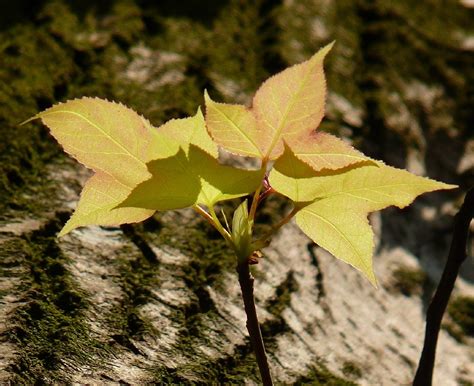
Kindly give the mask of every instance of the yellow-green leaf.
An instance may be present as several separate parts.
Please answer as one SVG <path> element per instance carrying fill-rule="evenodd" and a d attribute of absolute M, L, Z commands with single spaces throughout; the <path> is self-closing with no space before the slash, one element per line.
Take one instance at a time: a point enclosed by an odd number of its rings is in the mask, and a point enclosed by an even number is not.
<path fill-rule="evenodd" d="M 243 261 L 249 257 L 252 252 L 252 223 L 249 217 L 247 201 L 245 199 L 239 206 L 235 211 L 233 216 L 232 227 L 232 239 L 234 244 L 235 252 L 239 260 Z"/>
<path fill-rule="evenodd" d="M 212 206 L 217 202 L 243 196 L 255 191 L 263 179 L 263 172 L 259 170 L 245 170 L 219 164 L 218 160 L 196 146 L 190 144 L 188 155 L 181 149 L 176 156 L 165 159 L 153 161 L 148 164 L 148 169 L 152 177 L 148 180 L 138 185 L 126 200 L 119 205 L 119 207 L 137 207 L 160 210 L 178 209 L 198 204 Z"/>
<path fill-rule="evenodd" d="M 375 279 L 372 268 L 373 240 L 373 233 L 367 222 L 367 214 L 394 205 L 400 208 L 407 206 L 420 194 L 442 189 L 451 189 L 455 186 L 414 175 L 406 171 L 388 166 L 379 161 L 372 161 L 354 165 L 333 171 L 315 171 L 297 158 L 287 149 L 284 154 L 275 164 L 269 178 L 271 186 L 277 191 L 303 206 L 296 216 L 296 222 L 309 237 L 336 257 L 352 265 L 361 271 L 375 285 Z"/>
<path fill-rule="evenodd" d="M 113 226 L 125 223 L 139 222 L 144 220 L 153 215 L 154 210 L 138 208 L 118 208 L 114 209 L 116 205 L 125 199 L 130 194 L 131 189 L 113 177 L 102 172 L 96 172 L 86 183 L 81 193 L 80 199 L 75 211 L 58 235 L 60 237 L 68 233 L 75 228 L 95 224 L 93 225 Z"/>
<path fill-rule="evenodd" d="M 260 170 L 247 170 L 219 164 L 219 162 L 198 149 L 193 149 L 196 151 L 191 151 L 189 157 L 191 167 L 194 173 L 198 175 L 201 181 L 201 189 L 197 203 L 205 205 L 209 207 L 218 202 L 244 196 L 254 192 L 262 182 L 264 171 Z"/>
<path fill-rule="evenodd" d="M 230 152 L 235 154 L 260 158 L 264 156 L 262 149 L 265 145 L 259 141 L 263 140 L 257 129 L 257 122 L 252 112 L 243 105 L 219 103 L 212 101 L 207 92 L 205 92 L 206 114 L 206 123 L 210 134 L 216 142 Z"/>
<path fill-rule="evenodd" d="M 87 167 L 93 169 L 96 173 L 86 184 L 76 211 L 59 235 L 64 235 L 76 227 L 93 224 L 106 225 L 118 225 L 122 223 L 140 221 L 152 214 L 149 210 L 138 210 L 134 208 L 112 209 L 126 198 L 135 186 L 150 177 L 146 165 L 150 160 L 169 157 L 177 152 L 179 147 L 177 143 L 158 133 L 147 120 L 132 110 L 120 104 L 99 99 L 86 97 L 58 104 L 38 114 L 30 120 L 39 118 L 50 129 L 51 133 L 68 153 Z"/>
<path fill-rule="evenodd" d="M 158 132 L 162 135 L 174 141 L 178 142 L 187 154 L 189 147 L 189 145 L 192 144 L 200 148 L 216 158 L 218 157 L 218 149 L 216 144 L 211 138 L 207 132 L 204 117 L 200 108 L 199 108 L 195 116 L 181 119 L 172 119 L 159 127 Z"/>
<path fill-rule="evenodd" d="M 265 139 L 261 140 L 265 145 L 264 153 L 271 159 L 277 159 L 284 151 L 283 140 L 289 143 L 305 134 L 309 134 L 317 128 L 324 115 L 326 91 L 326 83 L 323 68 L 323 60 L 332 47 L 333 42 L 319 51 L 307 61 L 288 68 L 280 73 L 273 76 L 263 83 L 254 96 L 252 108 L 256 118 L 260 135 Z"/>
<path fill-rule="evenodd" d="M 50 129 L 51 133 L 62 146 L 65 151 L 89 168 L 104 171 L 126 184 L 133 186 L 149 177 L 145 165 L 150 160 L 169 156 L 177 152 L 178 146 L 171 141 L 164 138 L 157 139 L 149 122 L 137 113 L 121 104 L 100 99 L 87 97 L 58 104 L 36 115 L 33 119 L 40 118 L 45 125 Z"/>
<path fill-rule="evenodd" d="M 136 186 L 132 191 L 116 208 L 128 207 L 152 209 L 155 210 L 168 210 L 184 208 L 195 204 L 201 188 L 199 177 L 192 171 L 188 157 L 181 147 L 177 154 L 168 158 L 151 161 L 147 165 L 150 178 Z"/>
<path fill-rule="evenodd" d="M 366 210 L 343 196 L 338 196 L 314 202 L 296 214 L 296 223 L 313 241 L 339 259 L 350 264 L 363 273 L 372 284 L 376 285 L 376 280 L 373 269 L 372 258 L 374 245 L 372 229 L 368 222 Z"/>

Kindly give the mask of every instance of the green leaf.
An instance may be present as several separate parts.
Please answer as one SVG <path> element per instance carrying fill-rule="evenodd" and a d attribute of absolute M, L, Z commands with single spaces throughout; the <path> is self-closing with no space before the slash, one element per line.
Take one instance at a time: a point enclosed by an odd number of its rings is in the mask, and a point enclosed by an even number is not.
<path fill-rule="evenodd" d="M 264 176 L 264 171 L 260 170 L 250 170 L 221 165 L 219 162 L 198 149 L 193 149 L 196 151 L 191 151 L 189 157 L 193 170 L 199 177 L 201 181 L 201 189 L 197 203 L 205 205 L 209 207 L 220 201 L 241 197 L 249 194 L 255 191 L 261 183 Z"/>
<path fill-rule="evenodd" d="M 287 149 L 284 154 L 275 164 L 269 178 L 271 186 L 280 193 L 299 203 L 302 208 L 296 215 L 296 222 L 305 233 L 318 244 L 330 252 L 336 257 L 356 267 L 375 285 L 375 278 L 372 267 L 373 241 L 373 232 L 367 221 L 367 214 L 394 205 L 402 208 L 408 205 L 420 194 L 441 189 L 451 189 L 457 187 L 412 174 L 406 171 L 388 166 L 379 161 L 375 161 L 354 165 L 335 171 L 325 171 L 317 172 L 298 159 Z"/>
<path fill-rule="evenodd" d="M 374 245 L 372 229 L 367 220 L 367 210 L 343 196 L 338 196 L 316 201 L 302 209 L 296 216 L 296 223 L 313 241 L 339 259 L 353 266 L 362 272 L 372 284 L 376 287 L 376 280 L 372 264 L 372 260 Z"/>
<path fill-rule="evenodd" d="M 196 146 L 190 144 L 187 156 L 182 149 L 175 156 L 165 159 L 153 161 L 148 164 L 148 169 L 152 177 L 148 180 L 138 185 L 126 200 L 119 205 L 119 207 L 137 207 L 160 210 L 179 209 L 197 204 L 201 204 L 211 207 L 217 202 L 247 195 L 256 190 L 263 178 L 263 171 L 257 170 L 245 170 L 219 164 L 218 160 Z"/>
<path fill-rule="evenodd" d="M 150 177 L 146 165 L 150 160 L 169 157 L 178 151 L 178 144 L 156 132 L 148 121 L 130 109 L 120 104 L 99 99 L 86 97 L 58 104 L 38 114 L 28 121 L 39 118 L 50 129 L 51 133 L 62 146 L 65 151 L 87 167 L 93 169 L 96 173 L 87 183 L 80 199 L 77 209 L 59 235 L 64 235 L 76 227 L 93 224 L 108 225 L 118 225 L 122 223 L 140 221 L 152 215 L 152 211 L 133 208 L 116 210 L 112 209 L 125 198 L 136 185 Z"/>
<path fill-rule="evenodd" d="M 252 238 L 252 223 L 249 219 L 247 200 L 244 200 L 239 206 L 234 213 L 232 224 L 232 239 L 234 244 L 235 252 L 239 260 L 243 261 L 248 258 L 253 251 L 252 244 L 251 246 Z"/>
<path fill-rule="evenodd" d="M 103 172 L 96 172 L 86 183 L 81 193 L 80 201 L 77 206 L 74 213 L 57 236 L 59 237 L 63 236 L 78 227 L 90 225 L 114 226 L 125 223 L 140 222 L 152 216 L 155 211 L 141 208 L 120 208 L 114 209 L 116 205 L 125 199 L 131 193 L 131 188 L 123 184 L 113 177 Z"/>
<path fill-rule="evenodd" d="M 201 185 L 199 177 L 193 170 L 186 154 L 181 147 L 177 154 L 169 158 L 151 161 L 147 165 L 150 175 L 149 179 L 139 184 L 133 190 L 116 208 L 122 208 L 126 207 L 143 208 L 155 210 L 167 210 L 178 209 L 192 206 L 197 203 L 197 198 L 201 189 Z"/>
<path fill-rule="evenodd" d="M 181 119 L 173 119 L 160 126 L 158 130 L 159 134 L 163 135 L 173 141 L 178 142 L 185 151 L 187 153 L 189 149 L 189 145 L 193 144 L 206 152 L 216 158 L 218 157 L 218 149 L 216 143 L 212 140 L 207 131 L 204 118 L 200 108 L 199 108 L 195 116 Z"/>
<path fill-rule="evenodd" d="M 86 97 L 57 104 L 30 119 L 40 118 L 45 125 L 50 129 L 51 133 L 64 149 L 68 153 L 89 168 L 106 172 L 129 186 L 133 186 L 149 177 L 145 164 L 153 159 L 164 158 L 176 153 L 179 145 L 156 133 L 148 121 L 137 113 L 121 104 L 95 98 Z"/>

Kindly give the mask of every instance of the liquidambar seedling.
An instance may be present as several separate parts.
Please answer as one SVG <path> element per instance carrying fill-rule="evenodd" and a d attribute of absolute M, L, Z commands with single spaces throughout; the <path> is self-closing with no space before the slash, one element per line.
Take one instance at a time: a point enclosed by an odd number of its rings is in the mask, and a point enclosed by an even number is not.
<path fill-rule="evenodd" d="M 260 250 L 268 244 L 272 233 L 255 240 L 252 232 L 259 203 L 269 193 L 276 192 L 290 198 L 294 208 L 274 225 L 272 234 L 293 218 L 305 234 L 336 257 L 354 266 L 375 286 L 376 280 L 372 267 L 373 233 L 367 219 L 368 213 L 393 205 L 404 208 L 422 193 L 456 187 L 421 177 L 369 158 L 333 135 L 316 130 L 324 115 L 326 91 L 323 62 L 332 45 L 323 48 L 307 61 L 290 67 L 265 81 L 254 95 L 251 109 L 243 105 L 216 103 L 205 92 L 205 117 L 199 108 L 195 116 L 182 119 L 172 119 L 156 129 L 144 118 L 123 105 L 95 98 L 84 97 L 55 105 L 30 119 L 40 118 L 67 153 L 95 172 L 85 185 L 75 212 L 58 235 L 63 236 L 75 228 L 88 225 L 115 225 L 143 221 L 158 211 L 191 207 L 217 229 L 235 253 L 247 319 L 247 326 L 264 384 L 272 383 L 255 309 L 253 293 L 253 279 L 249 271 L 249 264 L 254 262 Z M 260 169 L 248 170 L 221 165 L 218 160 L 218 147 L 234 154 L 259 159 Z M 234 212 L 231 226 L 216 214 L 216 205 L 222 201 L 247 196 L 253 195 L 252 202 L 243 201 Z"/>

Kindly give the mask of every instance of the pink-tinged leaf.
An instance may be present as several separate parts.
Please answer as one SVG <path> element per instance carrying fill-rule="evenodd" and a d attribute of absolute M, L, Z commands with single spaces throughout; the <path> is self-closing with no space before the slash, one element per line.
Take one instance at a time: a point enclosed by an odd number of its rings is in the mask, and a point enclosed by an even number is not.
<path fill-rule="evenodd" d="M 325 169 L 335 170 L 357 163 L 369 161 L 369 158 L 342 140 L 330 134 L 322 132 L 314 132 L 309 135 L 305 135 L 297 139 L 292 140 L 287 144 L 298 158 L 308 164 L 313 170 L 318 171 Z"/>
<path fill-rule="evenodd" d="M 261 143 L 265 143 L 264 155 L 271 159 L 277 159 L 284 151 L 283 141 L 290 143 L 305 133 L 310 134 L 318 127 L 324 115 L 326 91 L 326 83 L 323 68 L 323 60 L 332 47 L 333 42 L 316 53 L 313 57 L 306 61 L 288 68 L 280 73 L 273 76 L 263 83 L 254 96 L 252 109 L 257 120 L 258 132 L 261 137 Z"/>
<path fill-rule="evenodd" d="M 232 153 L 244 156 L 250 156 L 262 159 L 264 155 L 262 151 L 264 144 L 260 142 L 262 138 L 259 134 L 257 128 L 257 123 L 254 116 L 250 110 L 242 105 L 218 103 L 211 100 L 211 99 L 205 91 L 206 115 L 206 123 L 210 134 L 214 141 Z"/>

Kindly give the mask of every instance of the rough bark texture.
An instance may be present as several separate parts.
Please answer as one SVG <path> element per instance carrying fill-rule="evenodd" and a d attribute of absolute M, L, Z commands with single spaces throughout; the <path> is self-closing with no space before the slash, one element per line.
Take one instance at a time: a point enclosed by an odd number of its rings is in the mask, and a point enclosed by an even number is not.
<path fill-rule="evenodd" d="M 265 251 L 265 259 L 253 269 L 258 310 L 274 379 L 278 384 L 391 385 L 411 383 L 422 345 L 426 309 L 446 257 L 454 215 L 466 188 L 474 184 L 473 94 L 474 77 L 473 4 L 469 1 L 351 1 L 347 0 L 239 1 L 29 1 L 1 2 L 0 43 L 0 337 L 0 384 L 48 384 L 259 383 L 258 372 L 249 342 L 233 256 L 217 233 L 190 211 L 159 213 L 145 223 L 114 228 L 84 227 L 59 240 L 54 237 L 72 211 L 88 172 L 65 157 L 40 124 L 19 128 L 16 124 L 55 102 L 77 96 L 92 95 L 118 100 L 141 112 L 156 125 L 170 118 L 194 113 L 205 89 L 227 101 L 246 102 L 264 78 L 289 65 L 305 59 L 330 39 L 338 41 L 326 64 L 330 94 L 323 129 L 348 138 L 360 149 L 395 166 L 461 186 L 461 190 L 423 196 L 406 210 L 387 210 L 370 218 L 377 232 L 375 266 L 381 288 L 375 289 L 354 270 L 314 245 L 292 224 L 285 226 Z M 439 338 L 434 385 L 471 385 L 474 378 L 473 325 L 474 261 L 469 255 L 455 287 L 455 294 Z M 258 219 L 263 229 L 279 219 L 287 204 L 270 197 Z"/>

